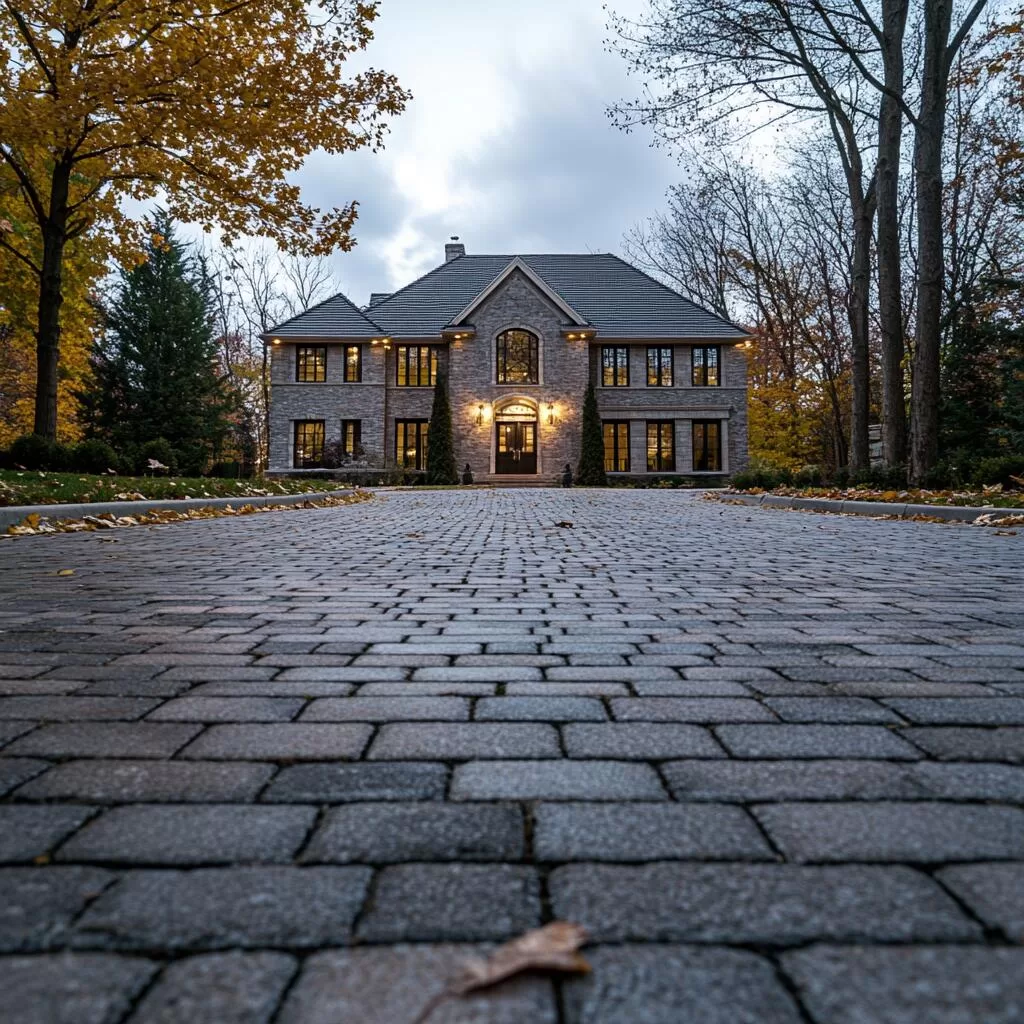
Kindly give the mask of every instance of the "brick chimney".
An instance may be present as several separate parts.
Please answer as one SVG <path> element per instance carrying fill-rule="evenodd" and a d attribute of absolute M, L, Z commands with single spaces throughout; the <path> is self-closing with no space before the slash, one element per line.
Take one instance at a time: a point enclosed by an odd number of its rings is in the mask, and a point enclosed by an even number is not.
<path fill-rule="evenodd" d="M 466 255 L 465 245 L 459 242 L 459 236 L 451 236 L 450 242 L 445 245 L 445 262 L 450 262 L 459 257 Z"/>

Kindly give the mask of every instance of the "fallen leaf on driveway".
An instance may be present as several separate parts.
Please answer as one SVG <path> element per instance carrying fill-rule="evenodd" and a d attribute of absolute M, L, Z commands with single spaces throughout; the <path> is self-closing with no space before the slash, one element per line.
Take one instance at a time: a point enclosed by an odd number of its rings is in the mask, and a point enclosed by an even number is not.
<path fill-rule="evenodd" d="M 75 575 L 75 569 L 60 569 L 56 575 L 61 576 L 71 576 Z"/>
<path fill-rule="evenodd" d="M 563 520 L 555 523 L 555 527 L 568 528 L 573 528 L 574 524 L 570 521 Z"/>
<path fill-rule="evenodd" d="M 414 1024 L 425 1024 L 432 1013 L 444 1000 L 465 996 L 484 988 L 493 986 L 513 976 L 529 971 L 553 971 L 584 974 L 590 972 L 590 965 L 578 951 L 586 940 L 587 934 L 583 927 L 569 922 L 555 921 L 539 929 L 532 930 L 497 948 L 487 958 L 474 958 L 466 962 L 461 973 L 450 981 L 442 992 L 429 1002 Z"/>

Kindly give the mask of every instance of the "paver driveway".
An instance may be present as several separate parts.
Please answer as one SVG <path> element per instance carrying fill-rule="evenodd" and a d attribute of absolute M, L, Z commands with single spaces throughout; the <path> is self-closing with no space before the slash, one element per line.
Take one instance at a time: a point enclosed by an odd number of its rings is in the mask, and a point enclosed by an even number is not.
<path fill-rule="evenodd" d="M 869 521 L 721 506 L 678 491 L 397 492 L 362 506 L 0 543 L 0 920 L 0 1018 L 21 1023 L 409 1024 L 467 952 L 556 917 L 584 923 L 593 936 L 591 977 L 562 984 L 524 978 L 474 1000 L 440 1007 L 430 1022 L 792 1024 L 1003 1024 L 1024 1018 L 1024 541 L 977 528 Z"/>

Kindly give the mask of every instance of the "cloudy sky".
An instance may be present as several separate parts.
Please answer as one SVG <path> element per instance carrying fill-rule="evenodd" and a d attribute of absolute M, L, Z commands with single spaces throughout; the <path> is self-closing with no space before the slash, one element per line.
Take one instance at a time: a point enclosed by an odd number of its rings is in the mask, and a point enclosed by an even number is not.
<path fill-rule="evenodd" d="M 358 199 L 357 248 L 335 258 L 340 284 L 356 303 L 365 303 L 371 290 L 392 291 L 441 262 L 447 237 L 458 234 L 470 253 L 620 251 L 624 231 L 662 208 L 665 190 L 682 176 L 673 155 L 650 147 L 650 136 L 623 133 L 610 125 L 605 107 L 636 92 L 639 84 L 627 78 L 621 58 L 605 52 L 606 16 L 601 0 L 398 0 L 383 0 L 368 61 L 393 73 L 415 95 L 405 114 L 394 121 L 384 152 L 311 158 L 298 179 L 308 202 L 325 208 Z M 619 0 L 612 5 L 623 13 L 640 13 L 644 0 Z"/>

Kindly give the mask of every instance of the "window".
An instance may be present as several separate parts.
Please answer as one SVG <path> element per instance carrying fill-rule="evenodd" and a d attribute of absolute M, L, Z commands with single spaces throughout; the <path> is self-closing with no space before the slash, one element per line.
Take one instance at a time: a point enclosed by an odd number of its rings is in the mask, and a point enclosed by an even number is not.
<path fill-rule="evenodd" d="M 325 433 L 325 421 L 321 420 L 295 421 L 293 463 L 294 468 L 318 468 L 323 464 Z"/>
<path fill-rule="evenodd" d="M 296 350 L 296 380 L 300 382 L 326 382 L 327 347 L 317 347 L 299 346 Z"/>
<path fill-rule="evenodd" d="M 427 462 L 428 420 L 398 420 L 396 424 L 396 464 L 401 468 L 422 470 L 426 468 Z"/>
<path fill-rule="evenodd" d="M 669 347 L 649 347 L 647 351 L 647 386 L 652 387 L 673 387 L 673 348 Z"/>
<path fill-rule="evenodd" d="M 692 386 L 720 386 L 720 346 L 695 346 L 692 350 Z"/>
<path fill-rule="evenodd" d="M 538 339 L 536 335 L 528 331 L 517 329 L 503 331 L 497 338 L 496 373 L 498 384 L 539 384 Z"/>
<path fill-rule="evenodd" d="M 693 471 L 717 472 L 721 470 L 721 425 L 719 420 L 693 421 L 692 426 L 693 452 Z"/>
<path fill-rule="evenodd" d="M 602 424 L 604 443 L 604 467 L 606 472 L 628 472 L 630 467 L 629 456 L 629 421 L 606 421 Z"/>
<path fill-rule="evenodd" d="M 361 382 L 362 368 L 362 345 L 351 345 L 345 347 L 344 380 L 347 383 L 356 383 Z"/>
<path fill-rule="evenodd" d="M 354 459 L 362 455 L 361 440 L 361 420 L 341 420 L 341 443 L 342 453 L 346 458 Z"/>
<path fill-rule="evenodd" d="M 646 425 L 647 429 L 647 472 L 675 472 L 674 431 L 674 421 L 648 421 Z"/>
<path fill-rule="evenodd" d="M 437 349 L 431 346 L 398 346 L 397 351 L 397 386 L 420 387 L 433 386 L 436 382 L 438 360 Z"/>
<path fill-rule="evenodd" d="M 628 363 L 629 351 L 626 346 L 604 346 L 601 350 L 602 367 L 601 382 L 603 387 L 626 387 L 629 383 L 629 368 Z"/>

